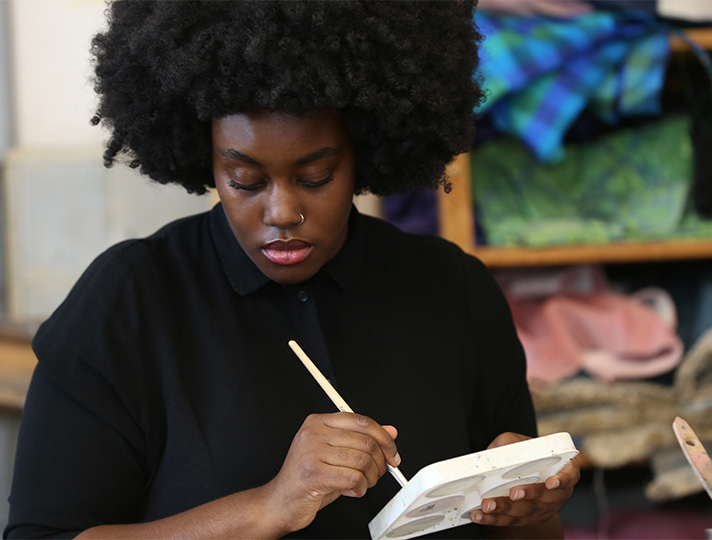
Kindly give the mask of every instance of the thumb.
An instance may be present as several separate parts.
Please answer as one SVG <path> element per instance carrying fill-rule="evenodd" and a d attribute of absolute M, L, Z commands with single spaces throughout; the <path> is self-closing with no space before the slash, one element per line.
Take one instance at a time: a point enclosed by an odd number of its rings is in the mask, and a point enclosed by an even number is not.
<path fill-rule="evenodd" d="M 397 430 L 394 426 L 390 425 L 383 425 L 382 427 L 391 437 L 394 441 L 396 439 L 398 435 L 398 431 Z"/>

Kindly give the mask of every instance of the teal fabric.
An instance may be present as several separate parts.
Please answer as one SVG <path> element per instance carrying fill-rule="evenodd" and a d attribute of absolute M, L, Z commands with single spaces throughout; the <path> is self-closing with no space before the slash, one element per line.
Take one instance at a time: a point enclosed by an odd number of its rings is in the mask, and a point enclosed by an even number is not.
<path fill-rule="evenodd" d="M 689 196 L 693 175 L 689 117 L 671 117 L 640 127 L 618 130 L 589 143 L 566 145 L 566 159 L 556 164 L 540 163 L 518 139 L 505 137 L 480 145 L 472 151 L 472 186 L 477 215 L 490 245 L 511 246 L 519 245 L 540 246 L 564 244 L 601 243 L 627 239 L 636 240 L 690 236 L 712 236 L 712 222 L 702 220 L 690 209 Z"/>
<path fill-rule="evenodd" d="M 659 94 L 662 88 L 670 49 L 669 43 L 670 27 L 665 23 L 644 12 L 633 11 L 617 12 L 598 11 L 572 18 L 559 19 L 547 17 L 498 14 L 479 9 L 474 17 L 485 38 L 481 51 L 481 62 L 475 77 L 482 82 L 488 99 L 475 111 L 480 114 L 489 114 L 499 131 L 519 137 L 541 161 L 549 163 L 560 162 L 565 156 L 563 145 L 564 135 L 582 111 L 587 107 L 605 121 L 615 125 L 622 116 L 660 114 Z"/>

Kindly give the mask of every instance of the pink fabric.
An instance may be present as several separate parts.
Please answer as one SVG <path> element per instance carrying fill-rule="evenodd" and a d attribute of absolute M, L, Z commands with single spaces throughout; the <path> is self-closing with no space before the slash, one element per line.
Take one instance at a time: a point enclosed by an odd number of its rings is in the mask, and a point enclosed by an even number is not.
<path fill-rule="evenodd" d="M 489 11 L 521 15 L 539 15 L 552 17 L 567 18 L 589 13 L 593 11 L 592 5 L 584 1 L 570 0 L 563 2 L 560 0 L 480 0 L 478 4 L 478 9 L 484 9 Z"/>
<path fill-rule="evenodd" d="M 635 378 L 647 378 L 669 371 L 680 362 L 683 352 L 683 344 L 675 332 L 676 318 L 672 301 L 665 291 L 649 289 L 642 295 L 627 296 L 610 291 L 601 270 L 595 267 L 576 267 L 555 271 L 547 276 L 540 271 L 530 275 L 510 273 L 498 277 L 512 309 L 516 327 L 526 353 L 528 365 L 528 377 L 532 385 L 551 384 L 572 376 L 583 370 L 594 376 L 607 381 Z M 651 305 L 657 305 L 657 312 Z"/>

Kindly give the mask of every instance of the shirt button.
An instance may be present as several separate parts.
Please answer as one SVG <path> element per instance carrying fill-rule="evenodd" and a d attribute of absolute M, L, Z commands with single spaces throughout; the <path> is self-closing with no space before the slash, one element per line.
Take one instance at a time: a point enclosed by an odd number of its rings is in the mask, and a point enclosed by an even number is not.
<path fill-rule="evenodd" d="M 298 293 L 298 299 L 302 302 L 306 302 L 310 299 L 309 293 L 305 290 L 300 290 Z"/>

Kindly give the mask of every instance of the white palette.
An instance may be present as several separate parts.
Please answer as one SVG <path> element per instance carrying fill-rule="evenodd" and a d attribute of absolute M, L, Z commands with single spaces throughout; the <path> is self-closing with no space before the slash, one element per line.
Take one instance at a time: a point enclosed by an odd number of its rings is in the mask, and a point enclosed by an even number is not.
<path fill-rule="evenodd" d="M 434 463 L 423 468 L 384 507 L 368 525 L 373 540 L 392 538 L 403 540 L 445 529 L 471 523 L 469 513 L 480 508 L 483 499 L 508 495 L 511 487 L 542 482 L 559 471 L 578 453 L 568 433 L 558 433 Z"/>

